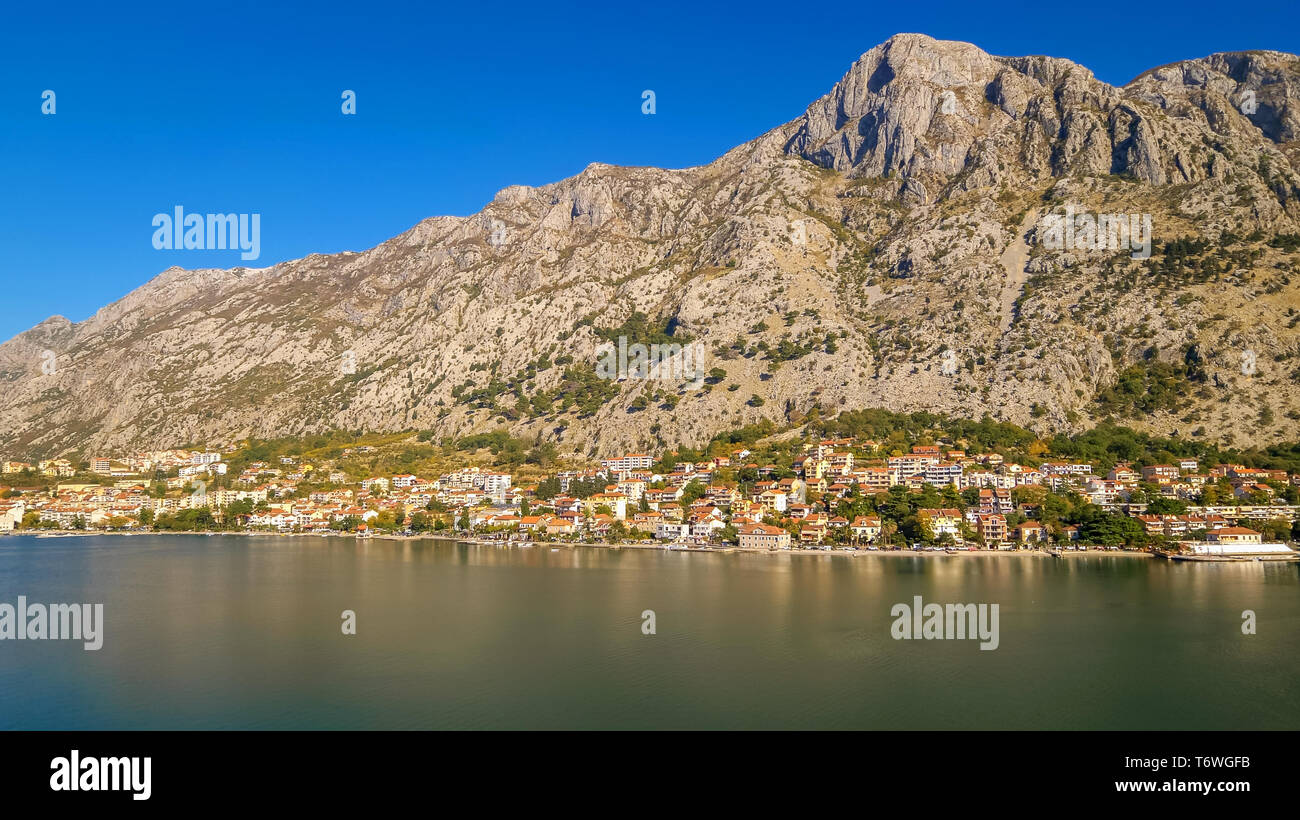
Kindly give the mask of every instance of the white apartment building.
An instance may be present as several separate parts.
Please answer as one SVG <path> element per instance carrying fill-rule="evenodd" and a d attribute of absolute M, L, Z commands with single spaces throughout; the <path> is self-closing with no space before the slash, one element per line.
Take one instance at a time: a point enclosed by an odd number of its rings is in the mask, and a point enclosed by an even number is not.
<path fill-rule="evenodd" d="M 474 486 L 480 486 L 484 493 L 498 503 L 503 503 L 512 485 L 512 476 L 508 473 L 479 473 L 479 479 Z"/>
<path fill-rule="evenodd" d="M 615 458 L 602 460 L 601 465 L 603 469 L 612 474 L 623 473 L 640 470 L 649 470 L 655 461 L 650 455 L 638 453 L 632 453 Z"/>

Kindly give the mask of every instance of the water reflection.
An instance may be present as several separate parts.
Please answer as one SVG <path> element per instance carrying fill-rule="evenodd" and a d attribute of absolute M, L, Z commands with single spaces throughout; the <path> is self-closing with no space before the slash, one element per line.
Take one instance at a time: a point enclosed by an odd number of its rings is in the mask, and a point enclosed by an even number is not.
<path fill-rule="evenodd" d="M 1294 564 L 1189 564 L 1130 556 L 782 555 L 471 544 L 445 540 L 171 536 L 143 538 L 0 539 L 0 598 L 105 603 L 105 649 L 91 654 L 60 642 L 0 642 L 0 728 L 842 728 L 1300 728 L 1300 698 L 1296 691 L 1300 578 Z M 927 602 L 999 604 L 1001 639 L 998 650 L 984 653 L 969 641 L 894 641 L 889 609 L 918 595 Z M 357 612 L 358 635 L 346 638 L 338 629 L 344 608 Z M 1258 635 L 1241 634 L 1241 612 L 1258 614 Z M 642 634 L 640 613 L 656 612 L 657 635 Z"/>

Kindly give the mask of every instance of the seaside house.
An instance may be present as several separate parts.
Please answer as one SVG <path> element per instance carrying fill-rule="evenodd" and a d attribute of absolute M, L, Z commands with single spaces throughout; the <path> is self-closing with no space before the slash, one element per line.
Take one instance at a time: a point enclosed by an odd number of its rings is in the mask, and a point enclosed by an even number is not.
<path fill-rule="evenodd" d="M 954 508 L 943 508 L 941 509 L 921 509 L 917 511 L 917 516 L 929 533 L 932 538 L 938 539 L 945 534 L 951 536 L 956 543 L 962 543 L 961 527 L 962 515 L 960 511 Z"/>
<path fill-rule="evenodd" d="M 878 539 L 882 531 L 880 518 L 865 516 L 857 516 L 850 525 L 851 535 L 855 542 L 861 542 L 871 543 Z"/>
<path fill-rule="evenodd" d="M 805 524 L 800 529 L 800 540 L 801 544 L 821 544 L 825 537 L 826 533 L 826 526 L 821 524 Z"/>
<path fill-rule="evenodd" d="M 790 534 L 785 530 L 777 527 L 760 524 L 753 524 L 741 528 L 738 535 L 739 545 L 742 549 L 790 549 Z"/>
<path fill-rule="evenodd" d="M 1002 514 L 981 514 L 977 515 L 978 528 L 986 547 L 992 549 L 1009 548 L 1008 542 L 1008 532 L 1006 520 Z"/>
<path fill-rule="evenodd" d="M 1041 523 L 1033 521 L 1029 521 L 1016 526 L 1016 537 L 1018 542 L 1024 545 L 1036 544 L 1045 541 L 1047 537 L 1046 529 Z"/>

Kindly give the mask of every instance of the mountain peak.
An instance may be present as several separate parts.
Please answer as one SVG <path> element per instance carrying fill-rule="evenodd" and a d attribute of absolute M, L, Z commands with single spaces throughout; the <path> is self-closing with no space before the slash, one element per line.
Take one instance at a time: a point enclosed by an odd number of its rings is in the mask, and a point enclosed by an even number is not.
<path fill-rule="evenodd" d="M 1150 71 L 1122 89 L 1097 80 L 1090 70 L 1067 60 L 1043 56 L 995 57 L 969 43 L 937 40 L 920 34 L 898 34 L 863 54 L 830 92 L 811 104 L 800 119 L 789 125 L 785 152 L 854 177 L 897 177 L 897 195 L 914 202 L 930 202 L 947 192 L 1029 183 L 1076 174 L 1126 174 L 1153 184 L 1194 181 L 1212 174 L 1209 164 L 1195 167 L 1186 153 L 1187 125 L 1172 120 L 1194 114 L 1216 130 L 1255 127 L 1275 142 L 1294 140 L 1298 124 L 1292 95 L 1300 69 L 1295 57 L 1270 52 L 1218 55 Z M 1262 101 L 1257 112 L 1237 104 L 1246 93 Z M 1179 100 L 1188 104 L 1176 112 L 1169 107 Z"/>

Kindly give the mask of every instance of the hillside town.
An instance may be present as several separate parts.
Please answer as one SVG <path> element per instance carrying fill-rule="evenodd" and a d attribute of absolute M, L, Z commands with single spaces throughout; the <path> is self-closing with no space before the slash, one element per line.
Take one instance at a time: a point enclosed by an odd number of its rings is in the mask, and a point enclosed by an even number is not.
<path fill-rule="evenodd" d="M 1153 547 L 1194 553 L 1283 552 L 1300 527 L 1300 474 L 1221 463 L 1203 469 L 1194 457 L 1161 464 L 1119 464 L 1100 475 L 1090 463 L 1046 460 L 1030 466 L 993 452 L 973 453 L 941 444 L 913 445 L 907 453 L 864 438 L 803 441 L 783 463 L 766 463 L 743 445 L 700 461 L 634 452 L 521 484 L 507 471 L 475 465 L 436 475 L 391 474 L 360 477 L 292 455 L 249 463 L 235 474 L 220 451 L 165 450 L 75 463 L 65 459 L 0 464 L 0 531 L 230 531 L 375 535 L 435 534 L 504 540 L 609 543 L 653 542 L 682 548 L 991 550 Z M 45 489 L 25 488 L 18 477 L 50 479 Z M 344 453 L 366 453 L 364 444 Z"/>

